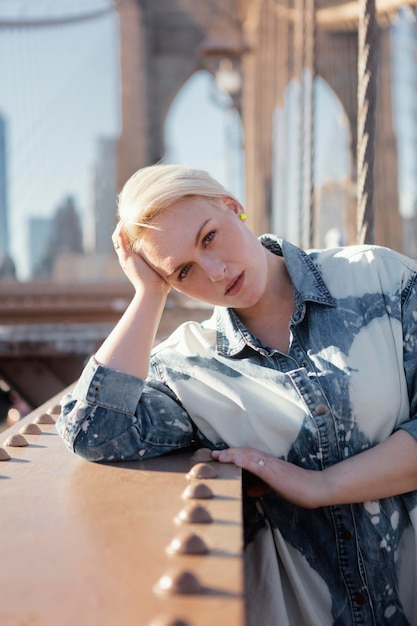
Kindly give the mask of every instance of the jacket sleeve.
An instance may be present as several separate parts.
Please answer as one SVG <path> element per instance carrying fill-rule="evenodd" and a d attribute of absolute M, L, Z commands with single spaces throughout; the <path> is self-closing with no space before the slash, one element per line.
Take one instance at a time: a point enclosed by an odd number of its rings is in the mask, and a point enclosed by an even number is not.
<path fill-rule="evenodd" d="M 408 284 L 405 293 L 405 301 L 402 313 L 403 343 L 403 361 L 407 384 L 410 406 L 410 420 L 401 424 L 401 428 L 408 431 L 417 441 L 417 275 L 414 271 L 410 276 Z"/>
<path fill-rule="evenodd" d="M 61 414 L 56 423 L 57 430 L 70 450 L 91 461 L 106 461 L 137 460 L 157 456 L 192 444 L 194 440 L 193 424 L 177 398 L 167 386 L 156 380 L 145 381 L 99 364 L 91 357 L 74 389 L 63 397 Z"/>

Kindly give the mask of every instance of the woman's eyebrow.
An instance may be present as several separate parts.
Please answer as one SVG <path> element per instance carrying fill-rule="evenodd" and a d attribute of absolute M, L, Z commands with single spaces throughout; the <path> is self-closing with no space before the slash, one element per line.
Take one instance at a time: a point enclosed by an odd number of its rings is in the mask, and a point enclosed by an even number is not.
<path fill-rule="evenodd" d="M 201 225 L 197 232 L 195 239 L 195 247 L 197 247 L 201 236 L 202 232 L 207 224 L 210 220 L 212 218 L 207 218 Z M 181 262 L 166 278 L 170 278 L 175 274 L 183 267 L 184 263 L 185 262 Z"/>
<path fill-rule="evenodd" d="M 210 220 L 212 218 L 207 218 L 201 225 L 196 235 L 195 241 L 195 245 L 197 248 L 202 232 L 206 225 Z"/>

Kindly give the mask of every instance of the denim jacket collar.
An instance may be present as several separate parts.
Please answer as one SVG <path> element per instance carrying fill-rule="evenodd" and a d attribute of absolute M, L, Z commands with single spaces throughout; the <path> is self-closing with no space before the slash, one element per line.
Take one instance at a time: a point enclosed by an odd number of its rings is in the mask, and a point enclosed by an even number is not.
<path fill-rule="evenodd" d="M 306 301 L 312 301 L 322 305 L 335 306 L 335 300 L 331 295 L 316 265 L 305 251 L 287 241 L 270 234 L 260 236 L 261 244 L 275 254 L 284 257 L 294 287 L 295 303 L 293 318 L 294 323 L 299 323 L 304 317 Z M 248 347 L 252 348 L 259 352 L 271 352 L 257 340 L 246 328 L 233 310 L 222 307 L 215 307 L 213 316 L 217 331 L 217 352 L 226 356 L 237 356 Z"/>

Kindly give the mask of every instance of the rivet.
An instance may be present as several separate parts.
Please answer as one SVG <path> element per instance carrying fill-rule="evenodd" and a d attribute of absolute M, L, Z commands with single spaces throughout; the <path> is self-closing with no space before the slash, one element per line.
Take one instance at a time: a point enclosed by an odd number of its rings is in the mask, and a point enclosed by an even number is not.
<path fill-rule="evenodd" d="M 192 505 L 191 507 L 187 507 L 181 510 L 175 519 L 179 523 L 212 523 L 212 518 L 208 510 L 204 507 L 200 505 Z"/>
<path fill-rule="evenodd" d="M 328 411 L 328 407 L 324 404 L 319 404 L 315 407 L 315 411 L 317 415 L 323 415 L 327 413 Z"/>
<path fill-rule="evenodd" d="M 197 555 L 207 554 L 209 550 L 205 542 L 201 537 L 194 533 L 187 533 L 187 534 L 174 538 L 168 546 L 167 551 L 170 554 L 199 554 Z"/>
<path fill-rule="evenodd" d="M 210 487 L 203 483 L 192 483 L 187 486 L 182 495 L 182 499 L 210 499 L 214 497 L 214 495 Z"/>
<path fill-rule="evenodd" d="M 10 460 L 11 457 L 10 456 L 6 450 L 4 448 L 0 447 L 0 461 L 5 461 Z"/>
<path fill-rule="evenodd" d="M 199 479 L 208 479 L 217 477 L 217 472 L 214 468 L 213 464 L 201 463 L 197 463 L 199 464 L 194 465 L 185 477 L 189 480 L 198 478 Z"/>
<path fill-rule="evenodd" d="M 199 448 L 192 454 L 191 459 L 192 463 L 208 462 L 212 462 L 216 460 L 212 457 L 212 450 L 208 448 Z"/>
<path fill-rule="evenodd" d="M 54 424 L 55 422 L 54 418 L 49 414 L 47 413 L 43 413 L 36 417 L 34 421 L 35 424 Z"/>
<path fill-rule="evenodd" d="M 150 622 L 149 626 L 191 626 L 191 623 L 182 618 L 178 618 L 169 616 L 159 616 Z"/>
<path fill-rule="evenodd" d="M 28 446 L 28 443 L 24 436 L 20 434 L 14 434 L 4 441 L 4 445 L 12 447 L 21 447 Z"/>
<path fill-rule="evenodd" d="M 22 427 L 19 431 L 19 433 L 24 434 L 37 435 L 42 434 L 42 432 L 38 425 L 34 423 L 30 423 L 23 426 Z"/>
<path fill-rule="evenodd" d="M 166 573 L 158 582 L 154 589 L 158 593 L 170 594 L 191 595 L 200 594 L 204 592 L 204 589 L 196 575 L 188 570 L 180 570 Z"/>
<path fill-rule="evenodd" d="M 60 415 L 61 411 L 61 406 L 59 405 L 55 405 L 48 408 L 47 413 L 52 416 L 56 415 L 56 416 Z"/>

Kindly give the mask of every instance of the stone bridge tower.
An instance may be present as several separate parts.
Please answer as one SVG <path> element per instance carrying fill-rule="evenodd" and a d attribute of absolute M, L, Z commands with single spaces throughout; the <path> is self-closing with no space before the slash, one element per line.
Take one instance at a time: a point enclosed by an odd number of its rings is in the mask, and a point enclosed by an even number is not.
<path fill-rule="evenodd" d="M 242 90 L 238 105 L 241 114 L 245 139 L 246 181 L 246 200 L 251 226 L 257 234 L 270 230 L 271 224 L 274 109 L 281 100 L 288 81 L 297 73 L 297 54 L 304 41 L 296 20 L 298 0 L 144 0 L 125 0 L 120 6 L 122 129 L 119 145 L 119 188 L 136 169 L 158 161 L 164 154 L 164 121 L 172 101 L 186 80 L 197 70 L 205 69 L 214 74 L 221 58 L 228 57 L 242 74 Z M 357 87 L 357 16 L 343 13 L 343 6 L 327 0 L 319 0 L 317 4 L 315 32 L 315 71 L 325 79 L 340 99 L 350 123 L 352 142 L 352 171 L 355 172 Z M 389 33 L 384 24 L 379 23 L 379 55 L 380 59 L 375 170 L 376 242 L 402 250 L 402 227 L 398 209 L 396 144 L 392 125 Z M 348 230 L 350 244 L 355 242 L 356 207 L 353 197 Z"/>

